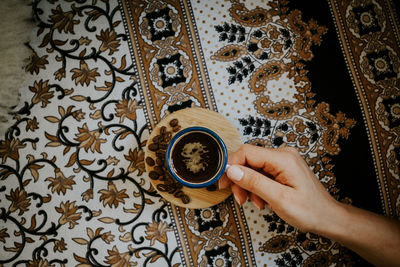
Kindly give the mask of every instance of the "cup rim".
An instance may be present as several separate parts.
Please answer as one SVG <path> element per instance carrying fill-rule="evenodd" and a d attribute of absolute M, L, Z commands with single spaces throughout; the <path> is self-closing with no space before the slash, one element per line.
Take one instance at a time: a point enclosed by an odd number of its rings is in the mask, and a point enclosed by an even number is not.
<path fill-rule="evenodd" d="M 172 138 L 168 145 L 166 153 L 166 158 L 165 158 L 167 170 L 174 179 L 183 185 L 192 188 L 203 188 L 211 185 L 218 181 L 224 173 L 226 168 L 228 155 L 226 146 L 221 137 L 213 131 L 207 128 L 199 126 L 192 126 L 194 127 L 189 127 L 182 130 L 176 133 Z M 200 183 L 192 183 L 182 179 L 177 175 L 175 173 L 172 169 L 170 162 L 170 158 L 173 146 L 178 139 L 182 136 L 191 132 L 204 132 L 214 137 L 217 142 L 220 146 L 222 150 L 222 165 L 219 171 L 210 179 L 204 182 Z"/>

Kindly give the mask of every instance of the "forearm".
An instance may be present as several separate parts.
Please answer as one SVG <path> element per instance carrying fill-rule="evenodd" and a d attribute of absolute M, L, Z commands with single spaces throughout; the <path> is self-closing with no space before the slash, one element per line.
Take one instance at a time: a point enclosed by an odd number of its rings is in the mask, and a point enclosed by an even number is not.
<path fill-rule="evenodd" d="M 374 213 L 351 206 L 339 203 L 334 210 L 336 214 L 332 214 L 332 217 L 325 224 L 323 228 L 317 230 L 318 234 L 325 236 L 338 242 L 352 250 L 370 262 L 378 266 L 400 266 L 400 222 Z"/>

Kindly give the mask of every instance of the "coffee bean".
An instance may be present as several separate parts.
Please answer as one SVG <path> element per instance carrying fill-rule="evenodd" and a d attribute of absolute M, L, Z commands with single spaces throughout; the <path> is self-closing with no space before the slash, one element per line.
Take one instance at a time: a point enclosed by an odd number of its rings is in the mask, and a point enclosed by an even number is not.
<path fill-rule="evenodd" d="M 207 187 L 206 186 L 206 190 L 211 191 L 216 191 L 217 189 L 217 185 L 215 184 L 213 184 L 211 185 Z"/>
<path fill-rule="evenodd" d="M 150 166 L 154 166 L 155 162 L 153 159 L 154 158 L 148 157 L 146 157 L 146 163 Z"/>
<path fill-rule="evenodd" d="M 150 171 L 149 176 L 151 179 L 155 180 L 159 179 L 160 175 L 156 172 L 154 171 Z"/>
<path fill-rule="evenodd" d="M 183 195 L 182 197 L 181 195 L 181 199 L 184 204 L 186 204 L 190 203 L 190 197 L 188 195 L 184 194 Z"/>
<path fill-rule="evenodd" d="M 159 166 L 155 166 L 154 169 L 154 171 L 160 175 L 160 176 L 163 175 L 164 175 L 164 173 L 163 169 Z"/>
<path fill-rule="evenodd" d="M 158 144 L 162 139 L 162 136 L 160 135 L 156 135 L 156 136 L 152 138 L 152 140 L 153 142 Z"/>
<path fill-rule="evenodd" d="M 182 191 L 179 191 L 175 192 L 174 196 L 177 198 L 179 198 L 183 197 L 184 193 Z"/>
<path fill-rule="evenodd" d="M 168 143 L 169 142 L 170 142 L 172 138 L 172 134 L 171 132 L 167 132 L 163 134 L 163 141 Z"/>
<path fill-rule="evenodd" d="M 173 195 L 174 194 L 179 190 L 176 186 L 176 184 L 171 184 L 173 185 L 169 185 L 169 188 L 168 193 Z"/>
<path fill-rule="evenodd" d="M 156 157 L 159 158 L 164 159 L 165 157 L 165 150 L 164 153 L 159 151 L 156 152 Z"/>
<path fill-rule="evenodd" d="M 169 123 L 169 125 L 172 127 L 176 127 L 174 126 L 178 125 L 178 121 L 179 123 L 178 119 L 172 119 Z"/>
<path fill-rule="evenodd" d="M 156 162 L 157 166 L 163 166 L 165 161 L 163 158 L 156 158 Z"/>
<path fill-rule="evenodd" d="M 160 134 L 163 135 L 167 130 L 168 129 L 164 126 L 163 125 L 160 129 Z"/>
<path fill-rule="evenodd" d="M 179 125 L 177 125 L 173 127 L 173 132 L 178 132 L 181 128 L 181 126 Z"/>
<path fill-rule="evenodd" d="M 150 144 L 148 148 L 150 149 L 148 150 L 154 151 L 154 152 L 158 150 L 159 149 L 159 145 L 157 143 L 153 143 L 151 144 Z"/>
<path fill-rule="evenodd" d="M 159 143 L 159 149 L 162 150 L 166 150 L 168 146 L 168 144 L 166 143 Z"/>
<path fill-rule="evenodd" d="M 159 184 L 156 186 L 159 191 L 163 192 L 167 192 L 169 190 L 169 186 L 164 184 Z"/>

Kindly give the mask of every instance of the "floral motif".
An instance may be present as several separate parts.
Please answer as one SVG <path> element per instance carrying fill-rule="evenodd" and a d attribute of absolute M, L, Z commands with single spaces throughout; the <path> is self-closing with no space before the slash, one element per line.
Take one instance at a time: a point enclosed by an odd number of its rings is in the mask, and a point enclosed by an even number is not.
<path fill-rule="evenodd" d="M 73 113 L 72 111 L 72 116 L 76 119 L 74 120 L 80 121 L 84 119 L 85 117 L 85 113 L 81 111 L 83 110 L 81 109 L 77 110 L 76 109 Z"/>
<path fill-rule="evenodd" d="M 120 123 L 124 122 L 125 117 L 133 121 L 136 120 L 136 110 L 142 108 L 142 106 L 138 104 L 138 103 L 136 99 L 132 100 L 133 99 L 126 100 L 128 99 L 123 99 L 117 103 L 116 106 L 116 116 L 121 118 L 120 119 Z"/>
<path fill-rule="evenodd" d="M 104 233 L 101 235 L 101 239 L 106 243 L 109 244 L 114 241 L 115 236 L 112 233 L 111 235 L 111 231 Z"/>
<path fill-rule="evenodd" d="M 55 177 L 50 177 L 45 180 L 51 182 L 47 188 L 51 188 L 53 194 L 55 192 L 60 195 L 60 191 L 61 192 L 65 195 L 67 189 L 73 190 L 72 189 L 72 185 L 76 184 L 75 183 L 73 179 L 74 175 L 70 176 L 71 177 L 66 178 L 63 172 L 58 168 L 56 168 L 55 171 Z"/>
<path fill-rule="evenodd" d="M 97 72 L 98 68 L 90 69 L 84 60 L 80 60 L 80 68 L 75 68 L 70 71 L 74 73 L 72 76 L 72 79 L 75 80 L 75 84 L 78 85 L 78 83 L 83 86 L 85 83 L 87 87 L 90 83 L 92 81 L 96 82 L 96 77 L 101 75 Z"/>
<path fill-rule="evenodd" d="M 168 227 L 167 223 L 162 221 L 158 222 L 154 221 L 146 226 L 146 239 L 151 240 L 151 244 L 149 245 L 153 246 L 154 245 L 156 240 L 157 240 L 162 243 L 166 244 L 168 239 L 167 236 L 167 232 L 172 231 L 172 229 Z"/>
<path fill-rule="evenodd" d="M 70 33 L 74 34 L 74 26 L 79 23 L 79 20 L 75 20 L 74 18 L 75 16 L 75 12 L 73 11 L 64 12 L 59 4 L 56 8 L 57 9 L 52 9 L 53 16 L 51 14 L 50 19 L 53 25 L 52 28 L 57 29 L 60 34 L 63 30 L 66 33 Z"/>
<path fill-rule="evenodd" d="M 69 229 L 73 228 L 78 224 L 77 221 L 80 220 L 81 216 L 81 212 L 77 212 L 78 208 L 75 204 L 76 201 L 70 202 L 69 200 L 64 203 L 63 201 L 61 202 L 60 207 L 55 207 L 56 211 L 63 215 L 59 218 L 58 222 L 62 225 L 69 223 Z"/>
<path fill-rule="evenodd" d="M 6 161 L 8 157 L 9 157 L 14 160 L 18 160 L 19 158 L 19 150 L 23 148 L 25 148 L 26 144 L 22 144 L 20 140 L 18 139 L 6 139 L 0 141 L 0 156 L 2 160 L 3 165 Z"/>
<path fill-rule="evenodd" d="M 84 148 L 86 152 L 90 149 L 92 153 L 93 152 L 98 151 L 96 152 L 101 153 L 100 146 L 102 143 L 106 143 L 106 139 L 101 139 L 100 137 L 101 133 L 98 129 L 96 130 L 89 130 L 89 129 L 86 123 L 85 123 L 82 128 L 78 127 L 79 134 L 76 134 L 77 138 L 75 139 L 80 143 L 79 148 Z"/>
<path fill-rule="evenodd" d="M 93 189 L 89 188 L 91 189 L 89 189 L 82 193 L 82 195 L 81 195 L 83 200 L 87 202 L 92 199 L 93 199 Z"/>
<path fill-rule="evenodd" d="M 28 262 L 27 266 L 30 267 L 55 267 L 55 265 L 48 263 L 50 262 L 46 259 L 35 259 L 33 260 Z"/>
<path fill-rule="evenodd" d="M 133 151 L 131 148 L 128 155 L 124 155 L 125 158 L 130 161 L 130 166 L 129 164 L 128 171 L 131 172 L 136 172 L 134 171 L 138 170 L 138 176 L 140 176 L 145 172 L 144 155 L 144 151 L 142 150 L 138 150 L 138 148 L 134 148 Z"/>
<path fill-rule="evenodd" d="M 54 92 L 49 91 L 51 88 L 49 84 L 49 80 L 45 81 L 41 80 L 38 82 L 34 81 L 34 85 L 29 87 L 29 90 L 35 94 L 32 98 L 32 103 L 35 104 L 42 102 L 42 106 L 43 108 L 47 106 L 50 102 L 49 99 L 50 99 L 54 96 Z"/>
<path fill-rule="evenodd" d="M 102 41 L 102 43 L 99 49 L 102 52 L 109 50 L 109 55 L 111 55 L 115 52 L 118 51 L 118 47 L 120 46 L 120 40 L 117 39 L 117 35 L 115 31 L 113 30 L 107 29 L 104 31 L 105 30 L 101 30 L 100 35 L 96 35 L 96 38 L 101 41 Z"/>
<path fill-rule="evenodd" d="M 99 190 L 99 193 L 101 193 L 101 195 L 99 199 L 103 201 L 104 208 L 107 204 L 110 207 L 115 206 L 116 209 L 120 203 L 125 203 L 125 202 L 124 198 L 128 198 L 129 196 L 125 193 L 127 189 L 125 189 L 118 191 L 117 187 L 115 185 L 112 181 L 108 181 L 108 188 L 106 189 Z"/>
<path fill-rule="evenodd" d="M 61 240 L 56 240 L 54 244 L 53 251 L 55 252 L 57 251 L 62 253 L 63 251 L 67 250 L 66 244 L 67 245 L 64 240 L 64 238 L 59 239 Z"/>
<path fill-rule="evenodd" d="M 42 69 L 46 69 L 46 65 L 49 63 L 47 59 L 47 57 L 49 56 L 45 55 L 41 57 L 38 56 L 37 53 L 33 52 L 29 58 L 28 63 L 25 68 L 26 73 L 27 72 L 29 72 L 32 74 L 34 73 L 38 74 L 41 68 Z"/>
<path fill-rule="evenodd" d="M 32 118 L 34 119 L 29 119 L 27 122 L 26 127 L 26 131 L 30 131 L 29 130 L 33 132 L 37 129 L 39 129 L 39 124 L 36 117 Z"/>
<path fill-rule="evenodd" d="M 131 261 L 131 253 L 129 252 L 120 253 L 116 246 L 113 246 L 112 250 L 107 250 L 109 256 L 106 256 L 107 261 L 105 261 L 106 263 L 111 265 L 113 267 L 118 267 L 127 266 L 132 267 L 130 266 L 135 266 L 138 264 L 135 262 Z"/>
<path fill-rule="evenodd" d="M 13 212 L 19 210 L 19 214 L 17 215 L 22 215 L 24 212 L 29 210 L 28 208 L 30 205 L 30 200 L 27 193 L 24 189 L 20 190 L 21 189 L 17 188 L 16 187 L 15 192 L 12 188 L 9 195 L 6 195 L 6 198 L 11 201 L 11 204 L 8 211 Z"/>
<path fill-rule="evenodd" d="M 54 73 L 55 79 L 60 81 L 64 78 L 66 77 L 66 73 L 65 68 L 61 68 L 59 69 L 55 72 Z"/>

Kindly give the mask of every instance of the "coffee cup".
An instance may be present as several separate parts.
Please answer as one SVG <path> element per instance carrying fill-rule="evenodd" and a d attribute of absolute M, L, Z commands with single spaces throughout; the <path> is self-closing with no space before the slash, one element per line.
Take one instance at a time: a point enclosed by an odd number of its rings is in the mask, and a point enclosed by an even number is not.
<path fill-rule="evenodd" d="M 204 127 L 188 127 L 176 133 L 171 140 L 167 148 L 166 155 L 166 166 L 169 172 L 174 179 L 183 185 L 192 188 L 201 188 L 209 186 L 217 182 L 224 172 L 227 164 L 227 149 L 222 139 L 213 131 Z"/>

